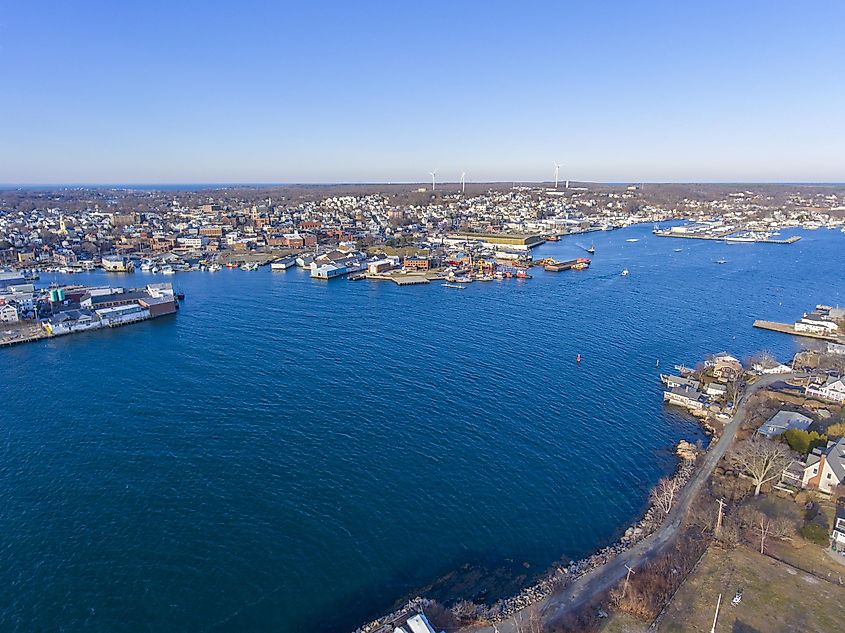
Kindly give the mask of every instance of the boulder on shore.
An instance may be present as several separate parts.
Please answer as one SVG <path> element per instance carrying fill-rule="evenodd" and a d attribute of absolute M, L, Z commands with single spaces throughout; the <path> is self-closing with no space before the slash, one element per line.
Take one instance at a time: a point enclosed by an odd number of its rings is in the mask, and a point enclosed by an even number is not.
<path fill-rule="evenodd" d="M 682 459 L 686 461 L 694 461 L 697 456 L 698 450 L 696 446 L 684 440 L 681 440 L 676 448 L 676 454 Z"/>

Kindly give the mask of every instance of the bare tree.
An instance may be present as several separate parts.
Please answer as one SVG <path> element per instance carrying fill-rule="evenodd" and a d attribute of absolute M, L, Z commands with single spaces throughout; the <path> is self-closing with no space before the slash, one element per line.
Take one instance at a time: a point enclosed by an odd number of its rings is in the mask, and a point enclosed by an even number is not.
<path fill-rule="evenodd" d="M 657 484 L 651 492 L 650 497 L 651 503 L 655 506 L 665 515 L 669 513 L 673 507 L 675 496 L 679 488 L 678 484 L 675 480 L 665 477 L 659 480 Z"/>
<path fill-rule="evenodd" d="M 786 518 L 782 517 L 771 517 L 762 512 L 758 512 L 752 525 L 752 529 L 760 539 L 760 553 L 764 555 L 765 545 L 768 538 L 783 539 L 790 535 L 792 531 L 792 526 Z"/>
<path fill-rule="evenodd" d="M 789 464 L 790 454 L 786 446 L 756 436 L 751 439 L 739 443 L 733 452 L 732 457 L 733 462 L 741 469 L 743 473 L 750 477 L 755 485 L 755 496 L 759 495 L 762 485 L 781 476 L 783 469 Z"/>

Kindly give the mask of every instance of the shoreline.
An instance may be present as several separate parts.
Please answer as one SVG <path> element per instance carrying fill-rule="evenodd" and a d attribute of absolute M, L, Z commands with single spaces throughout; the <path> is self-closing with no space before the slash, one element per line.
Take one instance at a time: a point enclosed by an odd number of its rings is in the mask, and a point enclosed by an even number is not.
<path fill-rule="evenodd" d="M 567 564 L 553 563 L 533 581 L 514 595 L 498 599 L 491 604 L 477 604 L 465 598 L 453 597 L 453 606 L 447 607 L 438 600 L 419 595 L 407 600 L 404 605 L 355 629 L 351 633 L 392 633 L 394 625 L 404 617 L 429 606 L 438 605 L 465 619 L 469 616 L 472 620 L 461 625 L 461 630 L 483 625 L 500 623 L 516 613 L 547 598 L 557 591 L 563 590 L 587 574 L 607 564 L 655 532 L 663 523 L 666 517 L 659 517 L 659 510 L 655 504 L 649 503 L 644 512 L 625 529 L 621 537 L 616 538 L 613 542 Z M 695 473 L 698 460 L 684 457 L 679 449 L 694 446 L 681 439 L 674 452 L 678 461 L 669 479 L 679 485 L 678 494 L 685 488 Z"/>

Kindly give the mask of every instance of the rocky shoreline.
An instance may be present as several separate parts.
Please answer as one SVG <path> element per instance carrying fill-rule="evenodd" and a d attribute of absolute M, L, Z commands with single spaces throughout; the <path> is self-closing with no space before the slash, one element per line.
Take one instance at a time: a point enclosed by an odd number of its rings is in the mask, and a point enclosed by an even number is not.
<path fill-rule="evenodd" d="M 555 565 L 538 581 L 511 597 L 499 600 L 491 605 L 477 604 L 464 600 L 452 606 L 451 611 L 455 618 L 467 624 L 474 622 L 498 623 L 513 614 L 544 599 L 554 592 L 564 588 L 591 571 L 606 564 L 655 531 L 664 518 L 657 506 L 652 504 L 638 521 L 627 529 L 620 539 L 584 558 L 565 565 Z M 420 610 L 434 602 L 417 596 L 401 608 L 356 629 L 353 633 L 381 633 L 392 630 L 393 624 L 415 610 Z M 697 455 L 699 451 L 694 445 L 682 440 L 675 449 L 680 461 L 671 480 L 681 489 L 686 485 L 692 476 Z"/>

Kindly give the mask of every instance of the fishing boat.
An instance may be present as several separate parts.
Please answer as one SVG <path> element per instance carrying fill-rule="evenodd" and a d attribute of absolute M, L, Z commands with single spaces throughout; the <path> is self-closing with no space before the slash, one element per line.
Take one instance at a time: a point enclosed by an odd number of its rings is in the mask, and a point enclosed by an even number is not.
<path fill-rule="evenodd" d="M 557 235 L 549 235 L 545 237 L 545 240 L 551 242 L 555 242 L 559 241 L 559 236 Z"/>
<path fill-rule="evenodd" d="M 164 275 L 171 275 L 175 274 L 175 271 L 172 266 L 168 265 L 164 265 L 160 270 L 160 273 Z"/>
<path fill-rule="evenodd" d="M 254 271 L 258 269 L 258 264 L 254 262 L 252 263 L 244 263 L 240 268 L 245 271 Z"/>
<path fill-rule="evenodd" d="M 216 263 L 212 263 L 214 264 L 209 265 L 207 269 L 210 272 L 219 272 L 222 268 L 221 264 Z"/>
<path fill-rule="evenodd" d="M 591 254 L 595 254 L 596 250 L 594 244 L 591 244 L 589 248 L 586 249 L 587 252 Z"/>
<path fill-rule="evenodd" d="M 227 262 L 225 266 L 227 267 L 225 268 L 233 269 L 238 268 L 239 265 L 235 262 Z"/>

